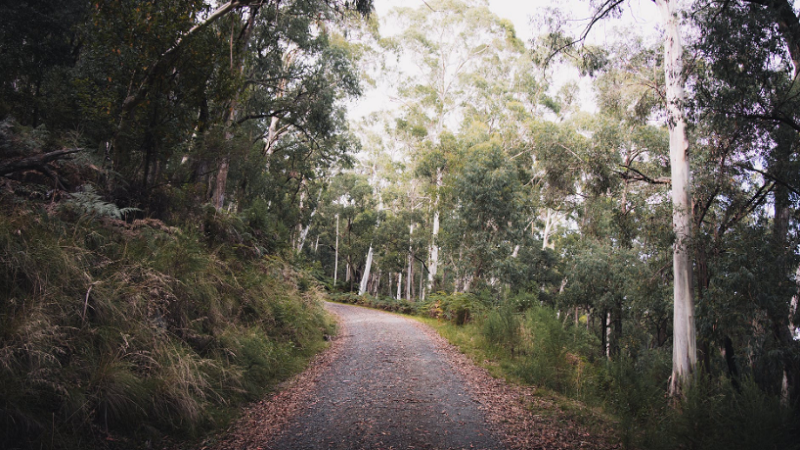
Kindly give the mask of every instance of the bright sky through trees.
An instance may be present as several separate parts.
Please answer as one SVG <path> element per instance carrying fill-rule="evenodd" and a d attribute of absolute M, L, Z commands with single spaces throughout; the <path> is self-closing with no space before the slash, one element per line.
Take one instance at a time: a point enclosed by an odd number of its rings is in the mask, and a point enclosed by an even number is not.
<path fill-rule="evenodd" d="M 592 8 L 588 1 L 576 0 L 557 1 L 547 0 L 532 0 L 523 2 L 512 0 L 488 0 L 489 9 L 501 18 L 509 20 L 513 23 L 517 36 L 529 47 L 531 40 L 538 32 L 537 20 L 543 17 L 547 8 L 560 8 L 570 16 L 572 25 L 579 30 L 585 27 L 592 12 Z M 646 0 L 629 0 L 621 18 L 613 21 L 602 21 L 594 25 L 587 39 L 588 43 L 603 45 L 618 40 L 620 35 L 628 34 L 620 30 L 628 28 L 636 29 L 636 34 L 651 39 L 657 39 L 659 33 L 658 12 L 653 2 Z M 357 99 L 349 110 L 350 117 L 356 119 L 377 110 L 393 109 L 391 88 L 379 82 L 378 86 L 366 88 L 364 96 Z M 557 90 L 566 82 L 576 80 L 582 89 L 580 94 L 582 109 L 595 113 L 596 107 L 590 79 L 579 80 L 578 72 L 572 67 L 561 66 L 555 69 L 556 76 L 553 81 L 553 89 Z M 375 5 L 375 12 L 380 21 L 380 32 L 382 36 L 392 35 L 398 31 L 389 17 L 392 10 L 399 7 L 416 8 L 427 4 L 421 0 L 376 0 Z"/>

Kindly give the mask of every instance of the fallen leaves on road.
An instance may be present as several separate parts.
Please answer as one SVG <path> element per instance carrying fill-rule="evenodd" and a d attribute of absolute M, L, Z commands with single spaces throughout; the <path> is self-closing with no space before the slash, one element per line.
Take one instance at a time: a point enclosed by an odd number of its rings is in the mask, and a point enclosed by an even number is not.
<path fill-rule="evenodd" d="M 315 391 L 315 387 L 329 366 L 340 355 L 342 340 L 348 336 L 341 322 L 338 336 L 332 339 L 330 347 L 316 356 L 311 362 L 307 370 L 278 386 L 275 394 L 246 408 L 239 420 L 236 421 L 213 448 L 217 450 L 233 450 L 263 448 L 268 450 L 270 441 L 280 433 L 291 419 L 301 412 L 304 406 L 308 405 Z"/>
<path fill-rule="evenodd" d="M 592 433 L 582 427 L 552 399 L 537 395 L 535 387 L 512 385 L 491 376 L 485 368 L 476 366 L 473 362 L 434 330 L 424 324 L 418 323 L 419 327 L 428 334 L 441 352 L 464 378 L 474 396 L 474 400 L 481 404 L 481 408 L 497 434 L 510 449 L 529 450 L 594 449 L 611 449 L 619 447 L 613 438 Z"/>

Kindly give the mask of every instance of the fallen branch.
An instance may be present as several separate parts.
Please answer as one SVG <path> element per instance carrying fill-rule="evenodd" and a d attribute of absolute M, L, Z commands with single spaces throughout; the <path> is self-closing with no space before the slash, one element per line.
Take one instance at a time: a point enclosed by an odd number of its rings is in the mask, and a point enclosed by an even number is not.
<path fill-rule="evenodd" d="M 13 173 L 26 170 L 36 170 L 52 177 L 52 170 L 46 165 L 52 162 L 64 158 L 72 154 L 82 151 L 83 149 L 75 148 L 77 149 L 65 149 L 28 157 L 9 162 L 0 163 L 0 176 L 6 176 Z"/>

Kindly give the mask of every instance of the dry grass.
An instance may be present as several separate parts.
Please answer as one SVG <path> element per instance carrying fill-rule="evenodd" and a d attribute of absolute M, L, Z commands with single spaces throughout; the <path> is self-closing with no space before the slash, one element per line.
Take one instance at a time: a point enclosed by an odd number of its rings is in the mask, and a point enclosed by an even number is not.
<path fill-rule="evenodd" d="M 219 253 L 220 247 L 211 247 L 191 231 L 181 231 L 157 221 L 142 220 L 128 226 L 109 219 L 75 218 L 57 208 L 24 209 L 5 204 L 9 213 L 0 220 L 0 447 L 67 448 L 82 441 L 112 438 L 117 442 L 145 442 L 136 436 L 168 433 L 191 436 L 227 422 L 232 406 L 259 397 L 278 382 L 295 373 L 323 344 L 323 337 L 332 328 L 321 307 L 321 289 L 278 257 L 266 259 Z"/>

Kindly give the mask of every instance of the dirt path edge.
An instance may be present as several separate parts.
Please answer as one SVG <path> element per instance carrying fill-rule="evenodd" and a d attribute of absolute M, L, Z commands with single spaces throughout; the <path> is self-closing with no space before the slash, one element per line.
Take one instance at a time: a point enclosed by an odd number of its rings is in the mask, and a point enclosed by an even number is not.
<path fill-rule="evenodd" d="M 276 386 L 276 391 L 260 401 L 254 403 L 245 408 L 240 418 L 235 421 L 212 448 L 218 450 L 231 450 L 268 448 L 269 443 L 275 439 L 292 419 L 301 413 L 309 403 L 322 376 L 333 362 L 340 356 L 343 341 L 348 335 L 347 327 L 341 317 L 332 310 L 325 308 L 338 321 L 337 334 L 331 338 L 329 347 L 313 357 L 304 371 Z"/>

